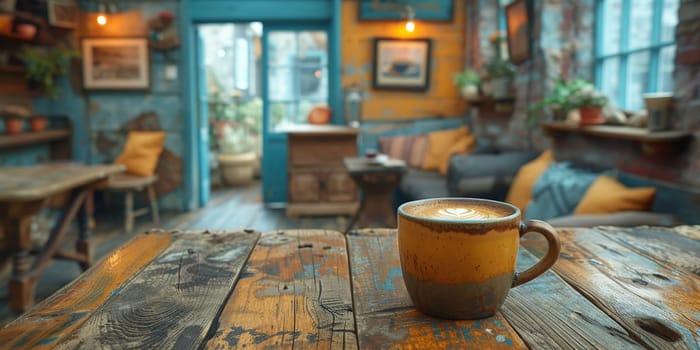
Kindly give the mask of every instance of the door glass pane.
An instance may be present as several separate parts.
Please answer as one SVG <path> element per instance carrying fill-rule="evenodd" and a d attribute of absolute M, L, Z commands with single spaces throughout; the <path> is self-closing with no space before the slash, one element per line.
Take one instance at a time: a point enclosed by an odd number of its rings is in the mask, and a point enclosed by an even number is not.
<path fill-rule="evenodd" d="M 649 71 L 649 51 L 630 55 L 628 59 L 628 67 L 626 81 L 626 108 L 630 110 L 639 110 L 643 108 L 643 99 L 642 95 L 646 90 L 648 73 Z"/>
<path fill-rule="evenodd" d="M 619 94 L 619 57 L 613 57 L 603 61 L 602 65 L 601 80 L 601 86 L 600 90 L 609 98 L 611 103 L 615 106 L 620 106 L 620 102 L 618 98 Z"/>
<path fill-rule="evenodd" d="M 661 17 L 661 42 L 669 42 L 674 40 L 675 33 L 675 29 L 678 22 L 678 0 L 663 0 L 663 11 Z"/>
<path fill-rule="evenodd" d="M 629 27 L 627 28 L 629 37 L 629 46 L 631 49 L 644 47 L 648 47 L 651 45 L 654 8 L 653 4 L 654 0 L 636 0 L 631 4 L 630 9 Z"/>
<path fill-rule="evenodd" d="M 602 32 L 598 36 L 603 41 L 599 44 L 603 54 L 608 54 L 620 52 L 620 40 L 622 12 L 622 0 L 603 1 L 603 21 L 600 27 Z"/>
<path fill-rule="evenodd" d="M 306 123 L 308 111 L 316 105 L 328 105 L 328 73 L 327 34 L 323 31 L 272 31 L 269 36 L 270 55 L 268 62 L 268 89 L 271 106 L 270 129 L 274 130 L 285 124 L 291 124 Z"/>
<path fill-rule="evenodd" d="M 659 63 L 659 68 L 657 78 L 657 91 L 668 92 L 673 91 L 673 76 L 674 64 L 675 50 L 676 48 L 674 44 L 673 46 L 665 47 L 660 50 Z"/>

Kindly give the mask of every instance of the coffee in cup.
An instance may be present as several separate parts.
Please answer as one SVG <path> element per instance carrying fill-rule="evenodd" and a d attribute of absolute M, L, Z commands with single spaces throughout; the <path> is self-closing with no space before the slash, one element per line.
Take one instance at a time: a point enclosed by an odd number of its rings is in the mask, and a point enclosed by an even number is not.
<path fill-rule="evenodd" d="M 503 303 L 510 288 L 526 282 L 542 274 L 554 264 L 559 254 L 560 244 L 555 230 L 545 222 L 532 219 L 522 224 L 520 209 L 510 204 L 491 200 L 470 198 L 437 198 L 407 202 L 398 208 L 398 240 L 401 265 L 406 288 L 417 309 L 428 315 L 451 319 L 477 319 L 492 316 Z M 547 254 L 536 264 L 522 273 L 515 273 L 520 237 L 528 232 L 536 232 L 545 236 L 549 245 Z"/>

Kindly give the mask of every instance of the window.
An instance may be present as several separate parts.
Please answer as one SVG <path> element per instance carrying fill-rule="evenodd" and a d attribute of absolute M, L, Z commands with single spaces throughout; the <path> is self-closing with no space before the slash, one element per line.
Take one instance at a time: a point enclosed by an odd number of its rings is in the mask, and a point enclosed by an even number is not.
<path fill-rule="evenodd" d="M 288 124 L 301 124 L 306 123 L 308 112 L 316 105 L 328 105 L 328 72 L 327 35 L 325 31 L 312 31 L 276 30 L 270 32 L 268 41 L 270 48 L 267 62 L 268 68 L 268 87 L 270 106 L 270 129 L 274 130 Z"/>
<path fill-rule="evenodd" d="M 679 0 L 597 0 L 596 52 L 596 81 L 598 88 L 606 94 L 614 105 L 629 110 L 638 110 L 644 107 L 642 94 L 648 92 L 672 91 L 673 85 L 673 74 L 675 51 L 674 33 L 677 23 Z"/>

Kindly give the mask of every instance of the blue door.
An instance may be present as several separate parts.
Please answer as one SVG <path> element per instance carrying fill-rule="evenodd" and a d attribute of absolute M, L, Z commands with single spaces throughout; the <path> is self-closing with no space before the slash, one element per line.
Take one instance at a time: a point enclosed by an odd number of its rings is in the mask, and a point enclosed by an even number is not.
<path fill-rule="evenodd" d="M 209 121 L 208 110 L 209 106 L 208 99 L 207 79 L 206 68 L 204 57 L 204 47 L 201 33 L 197 29 L 196 34 L 197 72 L 197 106 L 198 146 L 198 166 L 199 186 L 198 195 L 200 207 L 204 207 L 209 200 L 211 184 L 211 179 L 209 161 Z"/>
<path fill-rule="evenodd" d="M 331 79 L 329 78 L 328 41 L 327 25 L 310 25 L 298 26 L 265 24 L 263 28 L 263 79 L 262 83 L 263 97 L 263 146 L 262 185 L 264 202 L 269 204 L 287 202 L 287 159 L 286 136 L 282 131 L 285 126 L 306 123 L 308 113 L 315 105 L 329 105 L 329 95 Z"/>

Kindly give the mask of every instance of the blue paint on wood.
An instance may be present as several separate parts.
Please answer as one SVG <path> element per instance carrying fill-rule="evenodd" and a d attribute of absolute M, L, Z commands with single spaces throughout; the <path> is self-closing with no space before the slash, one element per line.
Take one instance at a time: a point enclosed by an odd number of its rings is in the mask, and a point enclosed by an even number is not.
<path fill-rule="evenodd" d="M 301 272 L 295 273 L 295 279 L 317 279 L 321 277 L 320 275 L 320 271 L 318 269 L 320 268 L 320 264 L 311 264 L 307 265 L 304 265 L 303 268 L 304 270 Z"/>
<path fill-rule="evenodd" d="M 378 274 L 373 274 L 375 281 L 375 287 L 380 288 L 387 292 L 391 292 L 396 290 L 395 279 L 398 278 L 402 278 L 402 272 L 400 267 L 393 267 L 389 272 L 382 283 L 379 278 Z"/>
<path fill-rule="evenodd" d="M 55 337 L 52 337 L 48 338 L 41 340 L 37 342 L 37 345 L 46 345 L 51 343 L 57 340 L 59 338 Z"/>
<path fill-rule="evenodd" d="M 465 327 L 464 325 L 460 327 L 462 336 L 465 340 L 469 340 L 473 339 L 473 335 L 472 335 L 470 330 L 466 325 Z"/>

